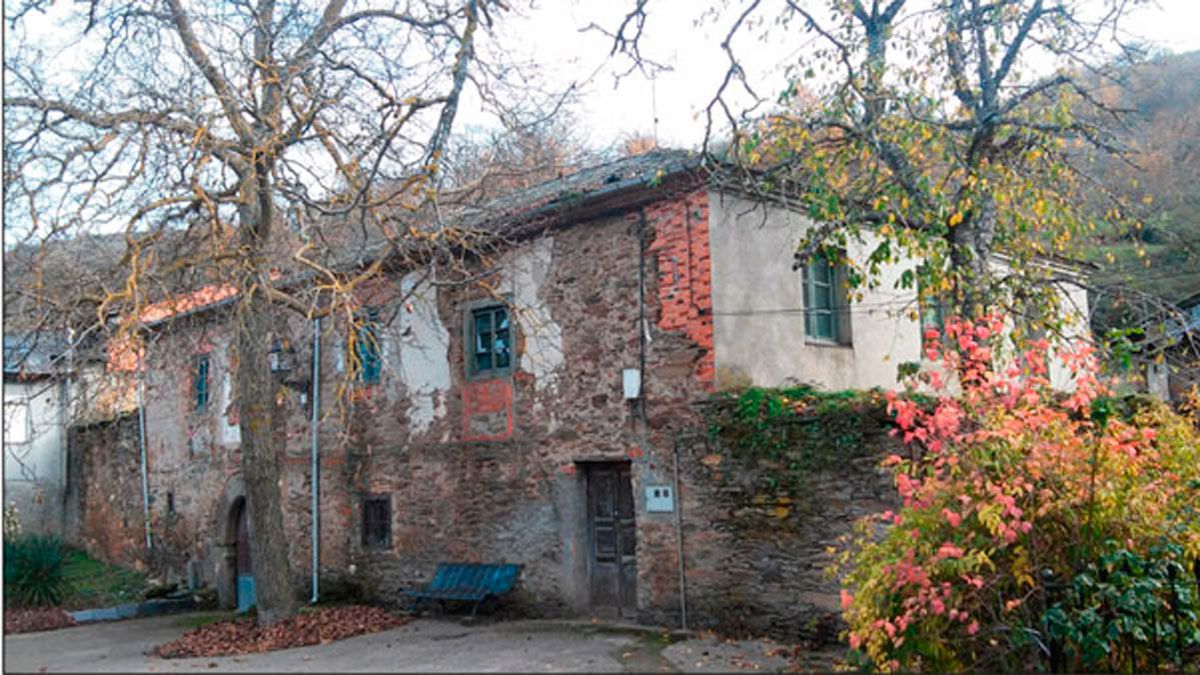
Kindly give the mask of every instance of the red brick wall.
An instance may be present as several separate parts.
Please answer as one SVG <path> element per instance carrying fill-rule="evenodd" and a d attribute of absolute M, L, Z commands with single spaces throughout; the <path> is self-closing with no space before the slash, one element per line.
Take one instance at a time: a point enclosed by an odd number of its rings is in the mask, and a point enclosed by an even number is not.
<path fill-rule="evenodd" d="M 462 419 L 462 437 L 465 442 L 508 440 L 513 436 L 514 429 L 513 410 L 513 388 L 511 380 L 507 377 L 467 382 L 462 387 L 463 412 Z"/>
<path fill-rule="evenodd" d="M 705 351 L 696 365 L 695 376 L 711 390 L 714 380 L 714 368 L 711 265 L 708 219 L 708 190 L 700 189 L 684 195 L 677 199 L 661 202 L 646 209 L 647 220 L 654 226 L 655 240 L 649 249 L 656 254 L 658 269 L 657 290 L 661 308 L 658 326 L 667 331 L 681 331 Z"/>

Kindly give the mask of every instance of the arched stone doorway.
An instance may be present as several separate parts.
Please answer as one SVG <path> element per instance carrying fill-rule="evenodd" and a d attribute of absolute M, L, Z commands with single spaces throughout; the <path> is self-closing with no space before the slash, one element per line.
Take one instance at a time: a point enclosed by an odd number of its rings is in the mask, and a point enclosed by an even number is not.
<path fill-rule="evenodd" d="M 219 603 L 222 608 L 243 611 L 254 603 L 254 584 L 249 552 L 250 536 L 244 484 L 240 476 L 235 476 L 227 483 L 217 509 L 213 550 L 213 556 L 217 564 L 216 585 Z"/>

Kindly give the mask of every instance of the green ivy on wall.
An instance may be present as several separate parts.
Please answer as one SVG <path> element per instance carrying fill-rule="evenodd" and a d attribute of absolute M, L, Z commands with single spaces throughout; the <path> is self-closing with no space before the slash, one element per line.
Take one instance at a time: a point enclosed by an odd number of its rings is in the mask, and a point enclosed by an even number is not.
<path fill-rule="evenodd" d="M 882 390 L 824 392 L 806 385 L 777 389 L 754 387 L 714 394 L 705 410 L 709 436 L 720 453 L 739 464 L 756 468 L 759 491 L 787 495 L 803 494 L 806 474 L 835 468 L 849 459 L 877 453 L 878 439 L 890 428 L 890 418 L 886 410 L 886 400 Z"/>

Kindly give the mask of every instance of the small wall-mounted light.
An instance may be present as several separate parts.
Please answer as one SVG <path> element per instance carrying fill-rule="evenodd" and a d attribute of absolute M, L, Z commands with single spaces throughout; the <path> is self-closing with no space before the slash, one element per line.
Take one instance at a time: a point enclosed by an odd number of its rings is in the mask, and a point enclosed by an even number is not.
<path fill-rule="evenodd" d="M 623 382 L 624 398 L 628 400 L 634 400 L 640 398 L 641 380 L 641 374 L 640 369 L 632 368 L 623 370 Z"/>

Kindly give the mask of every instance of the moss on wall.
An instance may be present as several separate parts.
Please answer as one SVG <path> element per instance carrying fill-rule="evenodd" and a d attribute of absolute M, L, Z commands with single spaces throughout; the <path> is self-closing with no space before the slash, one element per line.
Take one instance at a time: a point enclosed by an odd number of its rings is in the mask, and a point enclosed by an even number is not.
<path fill-rule="evenodd" d="M 871 454 L 880 434 L 889 431 L 891 424 L 882 390 L 824 392 L 807 385 L 778 389 L 752 387 L 714 394 L 705 410 L 709 435 L 721 453 L 743 465 L 754 465 L 764 469 L 758 477 L 760 491 L 791 495 L 806 490 L 806 475 L 836 468 L 847 461 Z"/>

